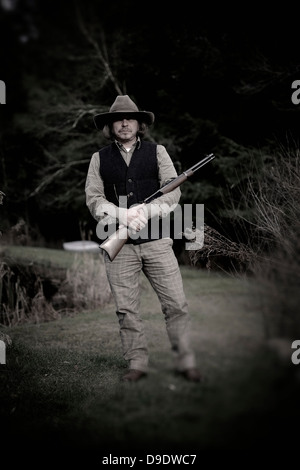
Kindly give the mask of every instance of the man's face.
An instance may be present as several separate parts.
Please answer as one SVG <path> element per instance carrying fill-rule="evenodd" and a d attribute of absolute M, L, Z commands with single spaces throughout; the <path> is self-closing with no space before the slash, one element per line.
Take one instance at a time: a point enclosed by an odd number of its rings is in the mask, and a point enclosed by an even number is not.
<path fill-rule="evenodd" d="M 134 141 L 136 140 L 136 135 L 138 131 L 139 127 L 139 124 L 137 120 L 133 119 L 128 119 L 124 118 L 124 119 L 118 121 L 114 121 L 112 125 L 113 132 L 119 142 L 124 143 Z"/>

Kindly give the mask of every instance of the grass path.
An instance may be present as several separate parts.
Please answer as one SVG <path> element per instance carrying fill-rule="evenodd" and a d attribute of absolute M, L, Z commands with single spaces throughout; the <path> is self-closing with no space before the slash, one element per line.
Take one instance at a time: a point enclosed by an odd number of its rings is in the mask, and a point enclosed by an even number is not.
<path fill-rule="evenodd" d="M 294 431 L 299 413 L 299 372 L 287 356 L 279 357 L 267 346 L 260 301 L 249 287 L 249 281 L 222 274 L 202 272 L 182 266 L 183 279 L 191 313 L 193 329 L 192 337 L 200 368 L 204 377 L 204 384 L 190 384 L 174 374 L 172 358 L 159 303 L 147 282 L 143 279 L 142 315 L 149 342 L 151 360 L 149 377 L 136 384 L 125 384 L 120 381 L 126 367 L 121 355 L 118 327 L 113 304 L 94 310 L 46 323 L 22 325 L 2 330 L 10 335 L 13 345 L 7 349 L 7 365 L 0 365 L 1 383 L 1 419 L 5 433 L 3 444 L 8 449 L 93 449 L 105 454 L 112 452 L 118 455 L 153 452 L 164 453 L 191 453 L 199 455 L 202 450 L 292 449 L 297 444 Z"/>

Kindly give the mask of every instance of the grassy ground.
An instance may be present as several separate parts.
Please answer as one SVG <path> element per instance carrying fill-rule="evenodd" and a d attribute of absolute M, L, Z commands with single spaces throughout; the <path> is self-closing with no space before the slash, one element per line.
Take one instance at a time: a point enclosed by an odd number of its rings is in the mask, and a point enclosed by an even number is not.
<path fill-rule="evenodd" d="M 2 245 L 0 248 L 0 256 L 4 256 L 7 258 L 11 258 L 18 262 L 23 262 L 24 264 L 31 263 L 40 264 L 46 267 L 50 267 L 67 269 L 72 265 L 74 258 L 76 252 L 62 250 L 27 246 L 22 246 Z"/>
<path fill-rule="evenodd" d="M 143 279 L 142 315 L 149 342 L 151 364 L 149 376 L 138 384 L 127 384 L 119 381 L 127 367 L 121 356 L 120 340 L 114 306 L 111 302 L 100 309 L 84 312 L 47 323 L 18 325 L 12 328 L 1 328 L 12 340 L 12 345 L 7 348 L 7 364 L 0 365 L 1 383 L 1 400 L 2 446 L 7 449 L 92 449 L 107 454 L 112 451 L 115 455 L 134 455 L 138 453 L 190 453 L 198 455 L 204 450 L 294 449 L 297 444 L 296 426 L 299 419 L 298 401 L 300 382 L 298 367 L 291 363 L 290 356 L 283 347 L 281 356 L 274 352 L 266 338 L 260 299 L 254 293 L 252 283 L 248 280 L 223 274 L 200 271 L 187 267 L 181 268 L 193 324 L 193 341 L 199 365 L 204 377 L 204 384 L 191 384 L 174 374 L 171 354 L 159 303 L 147 282 Z M 56 251 L 36 251 L 34 255 L 55 263 Z M 64 256 L 70 253 L 61 252 L 56 261 L 61 264 Z M 19 256 L 26 256 L 24 248 Z"/>

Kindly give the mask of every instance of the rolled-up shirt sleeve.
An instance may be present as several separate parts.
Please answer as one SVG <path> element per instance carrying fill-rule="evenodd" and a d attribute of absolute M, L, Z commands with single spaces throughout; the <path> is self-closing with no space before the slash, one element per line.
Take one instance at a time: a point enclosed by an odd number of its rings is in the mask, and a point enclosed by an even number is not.
<path fill-rule="evenodd" d="M 100 160 L 99 153 L 97 152 L 92 155 L 92 157 L 89 166 L 86 181 L 85 187 L 86 199 L 86 204 L 93 217 L 98 221 L 102 220 L 105 217 L 107 217 L 107 224 L 116 220 L 115 214 L 116 215 L 117 208 L 114 204 L 110 202 L 105 198 L 104 187 L 103 181 L 100 175 Z"/>

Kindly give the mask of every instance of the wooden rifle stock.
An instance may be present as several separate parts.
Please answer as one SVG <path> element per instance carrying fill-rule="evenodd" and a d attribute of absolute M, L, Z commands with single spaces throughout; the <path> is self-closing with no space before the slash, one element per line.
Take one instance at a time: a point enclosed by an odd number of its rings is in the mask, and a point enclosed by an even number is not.
<path fill-rule="evenodd" d="M 179 186 L 191 176 L 199 169 L 216 157 L 212 154 L 209 154 L 203 159 L 181 174 L 162 187 L 157 191 L 148 197 L 143 201 L 145 204 L 149 203 L 163 195 L 168 193 L 175 189 Z M 100 246 L 107 254 L 112 262 L 127 241 L 130 236 L 129 228 L 123 225 L 120 225 L 117 231 L 108 237 Z"/>

